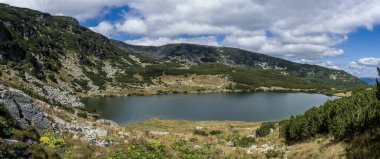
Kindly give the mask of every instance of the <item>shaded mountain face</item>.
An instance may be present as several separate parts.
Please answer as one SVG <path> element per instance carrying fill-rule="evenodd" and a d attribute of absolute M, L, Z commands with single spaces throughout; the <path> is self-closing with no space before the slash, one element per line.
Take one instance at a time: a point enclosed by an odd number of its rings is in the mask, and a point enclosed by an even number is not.
<path fill-rule="evenodd" d="M 2 63 L 10 65 L 16 69 L 27 72 L 41 79 L 45 78 L 47 74 L 51 73 L 58 72 L 62 65 L 61 61 L 72 53 L 79 64 L 89 66 L 97 66 L 102 65 L 102 60 L 111 60 L 116 65 L 124 65 L 126 62 L 119 60 L 126 56 L 123 51 L 112 45 L 109 39 L 86 28 L 81 26 L 75 19 L 70 17 L 54 16 L 29 9 L 17 8 L 6 5 L 0 5 L 0 42 L 0 52 Z"/>
<path fill-rule="evenodd" d="M 316 90 L 314 91 L 328 90 L 332 87 L 342 90 L 349 86 L 356 86 L 364 84 L 361 80 L 343 71 L 330 69 L 313 65 L 300 64 L 261 54 L 233 48 L 207 46 L 188 44 L 171 44 L 158 47 L 129 45 L 119 41 L 111 40 L 86 28 L 79 25 L 78 21 L 71 17 L 55 16 L 37 11 L 0 4 L 0 67 L 1 79 L 3 83 L 25 90 L 34 95 L 63 105 L 74 106 L 81 106 L 77 101 L 79 96 L 105 95 L 121 95 L 137 93 L 142 94 L 154 94 L 162 92 L 168 92 L 244 90 L 256 90 L 263 87 L 277 87 Z"/>

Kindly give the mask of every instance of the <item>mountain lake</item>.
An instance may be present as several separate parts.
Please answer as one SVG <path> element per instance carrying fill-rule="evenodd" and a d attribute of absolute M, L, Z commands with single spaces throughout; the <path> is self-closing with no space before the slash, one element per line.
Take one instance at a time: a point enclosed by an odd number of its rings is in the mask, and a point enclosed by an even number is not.
<path fill-rule="evenodd" d="M 173 94 L 165 95 L 143 96 L 107 97 L 98 97 L 88 98 L 81 100 L 86 104 L 86 109 L 95 111 L 100 114 L 101 118 L 112 120 L 122 125 L 148 120 L 152 118 L 180 120 L 185 120 L 202 121 L 206 120 L 211 121 L 271 121 L 284 119 L 288 118 L 292 115 L 298 115 L 303 113 L 314 106 L 320 106 L 328 100 L 336 99 L 336 97 L 319 94 L 299 93 L 279 93 L 262 92 L 258 93 L 221 93 L 199 94 Z"/>

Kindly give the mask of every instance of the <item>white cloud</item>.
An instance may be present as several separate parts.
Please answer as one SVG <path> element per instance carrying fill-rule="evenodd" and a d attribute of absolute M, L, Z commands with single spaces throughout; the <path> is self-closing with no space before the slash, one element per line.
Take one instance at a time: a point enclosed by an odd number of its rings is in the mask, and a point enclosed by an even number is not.
<path fill-rule="evenodd" d="M 376 66 L 374 67 L 380 66 L 380 58 L 368 57 L 364 58 L 362 58 L 358 60 L 358 64 L 368 66 Z"/>
<path fill-rule="evenodd" d="M 157 46 L 166 45 L 164 44 L 181 43 L 186 43 L 201 44 L 215 46 L 219 46 L 219 45 L 216 40 L 216 37 L 210 36 L 206 37 L 202 37 L 186 38 L 168 38 L 164 37 L 158 38 L 143 38 L 134 40 L 130 40 L 124 41 L 127 43 L 137 45 Z"/>
<path fill-rule="evenodd" d="M 360 77 L 375 77 L 377 76 L 377 72 L 376 67 L 379 66 L 380 62 L 380 58 L 368 57 L 363 57 L 365 58 L 361 58 L 356 61 L 351 61 L 348 65 L 348 72 L 349 72 Z"/>
<path fill-rule="evenodd" d="M 333 69 L 339 70 L 341 69 L 340 66 L 331 61 L 322 61 L 318 60 L 306 59 L 302 59 L 296 62 L 298 62 L 304 64 L 317 65 L 328 68 Z"/>
<path fill-rule="evenodd" d="M 185 0 L 181 1 L 171 0 L 132 0 L 130 6 L 141 14 L 150 31 L 146 34 L 153 38 L 162 37 L 173 37 L 185 34 L 194 35 L 212 34 L 213 35 L 222 35 L 226 36 L 225 40 L 220 43 L 223 45 L 243 48 L 253 51 L 284 57 L 299 57 L 299 58 L 339 56 L 345 52 L 341 49 L 334 48 L 334 46 L 348 39 L 348 34 L 361 27 L 370 29 L 376 24 L 380 22 L 380 1 L 372 0 L 365 0 L 359 2 L 355 0 L 336 0 L 332 1 L 320 0 L 313 1 L 295 0 L 282 1 L 272 0 L 237 0 L 233 1 L 227 0 Z M 255 34 L 260 31 L 262 34 Z"/>
<path fill-rule="evenodd" d="M 133 34 L 142 34 L 146 33 L 148 29 L 143 20 L 139 19 L 128 19 L 123 22 L 124 23 L 119 23 L 115 24 L 117 30 L 120 32 L 128 33 Z"/>
<path fill-rule="evenodd" d="M 339 70 L 340 68 L 340 67 L 331 61 L 328 61 L 321 63 L 318 65 L 332 69 L 334 69 Z"/>
<path fill-rule="evenodd" d="M 363 66 L 362 66 L 356 62 L 352 61 L 353 62 L 350 62 L 348 66 L 350 69 L 354 69 L 358 70 L 363 68 Z"/>
<path fill-rule="evenodd" d="M 344 51 L 342 49 L 338 49 L 322 45 L 310 43 L 287 43 L 282 41 L 277 38 L 269 38 L 264 35 L 259 35 L 257 36 L 227 36 L 223 42 L 224 46 L 225 45 L 242 48 L 250 50 L 253 50 L 257 52 L 266 53 L 270 53 L 271 55 L 287 57 L 308 58 L 318 57 L 322 56 L 326 57 L 343 55 Z"/>
<path fill-rule="evenodd" d="M 102 34 L 109 37 L 110 36 L 114 34 L 115 28 L 113 25 L 108 22 L 105 21 L 100 23 L 99 22 L 98 26 L 94 27 L 90 27 L 90 29 L 94 31 Z"/>
<path fill-rule="evenodd" d="M 312 60 L 308 59 L 302 59 L 296 62 L 299 62 L 297 63 L 306 64 L 314 64 L 316 63 Z"/>
<path fill-rule="evenodd" d="M 372 29 L 375 25 L 380 23 L 380 1 L 376 0 L 315 0 L 311 1 L 299 0 L 288 0 L 284 1 L 272 0 L 174 0 L 85 0 L 79 1 L 75 0 L 0 0 L 2 2 L 17 6 L 27 7 L 51 13 L 72 16 L 84 20 L 101 16 L 111 8 L 129 5 L 130 10 L 126 14 L 125 18 L 112 23 L 116 30 L 106 32 L 107 28 L 100 29 L 102 23 L 92 29 L 109 36 L 119 34 L 141 34 L 147 39 L 172 39 L 181 35 L 202 36 L 209 35 L 227 37 L 219 43 L 226 46 L 239 47 L 253 51 L 283 57 L 313 58 L 337 56 L 344 54 L 343 50 L 333 47 L 348 39 L 348 34 L 360 28 Z M 131 19 L 128 15 L 136 16 Z"/>

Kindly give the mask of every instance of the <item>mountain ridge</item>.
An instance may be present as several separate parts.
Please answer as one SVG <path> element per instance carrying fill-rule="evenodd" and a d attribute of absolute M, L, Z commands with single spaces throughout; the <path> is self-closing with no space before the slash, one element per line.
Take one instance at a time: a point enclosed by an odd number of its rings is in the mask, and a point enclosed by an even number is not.
<path fill-rule="evenodd" d="M 53 101 L 59 102 L 63 105 L 81 105 L 77 102 L 79 97 L 104 95 L 156 94 L 178 92 L 212 92 L 276 90 L 285 91 L 307 91 L 327 93 L 333 93 L 339 91 L 346 91 L 347 87 L 363 86 L 365 84 L 357 78 L 343 71 L 330 69 L 317 66 L 296 63 L 275 57 L 234 48 L 209 46 L 190 44 L 170 44 L 158 47 L 148 46 L 135 46 L 112 40 L 85 27 L 79 25 L 78 21 L 71 17 L 55 16 L 30 9 L 13 7 L 8 5 L 0 4 L 0 71 L 2 75 L 0 79 L 8 85 L 13 86 Z"/>

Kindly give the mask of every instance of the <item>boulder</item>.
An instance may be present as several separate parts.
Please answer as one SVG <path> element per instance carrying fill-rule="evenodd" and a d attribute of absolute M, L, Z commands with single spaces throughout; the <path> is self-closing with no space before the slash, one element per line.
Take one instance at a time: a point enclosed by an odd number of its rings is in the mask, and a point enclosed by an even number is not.
<path fill-rule="evenodd" d="M 114 142 L 109 140 L 104 140 L 97 143 L 97 145 L 101 147 L 108 147 L 114 144 Z"/>
<path fill-rule="evenodd" d="M 160 136 L 165 135 L 169 135 L 169 132 L 165 132 L 155 131 L 151 131 L 147 134 L 154 135 L 162 135 Z"/>
<path fill-rule="evenodd" d="M 117 126 L 119 125 L 115 122 L 111 120 L 101 119 L 96 120 L 97 123 L 102 124 L 113 126 Z"/>
<path fill-rule="evenodd" d="M 90 143 L 99 143 L 99 138 L 103 138 L 107 136 L 108 134 L 107 130 L 101 128 L 91 129 L 84 128 L 82 134 L 84 135 L 82 139 Z"/>
<path fill-rule="evenodd" d="M 235 144 L 231 141 L 228 141 L 227 144 L 228 147 L 233 147 L 234 145 Z"/>
<path fill-rule="evenodd" d="M 21 91 L 12 88 L 8 90 L 4 90 L 0 91 L 0 101 L 4 103 L 5 108 L 7 108 L 9 112 L 16 121 L 17 124 L 20 128 L 25 129 L 30 126 L 34 128 L 37 132 L 38 134 L 42 134 L 43 133 L 47 130 L 53 130 L 53 128 L 52 124 L 48 119 L 41 108 L 33 102 L 32 98 L 27 95 Z"/>
<path fill-rule="evenodd" d="M 202 130 L 204 128 L 200 126 L 196 126 L 195 129 L 198 130 Z"/>
<path fill-rule="evenodd" d="M 109 134 L 108 133 L 106 129 L 98 128 L 94 130 L 98 138 L 99 137 L 105 137 Z"/>

